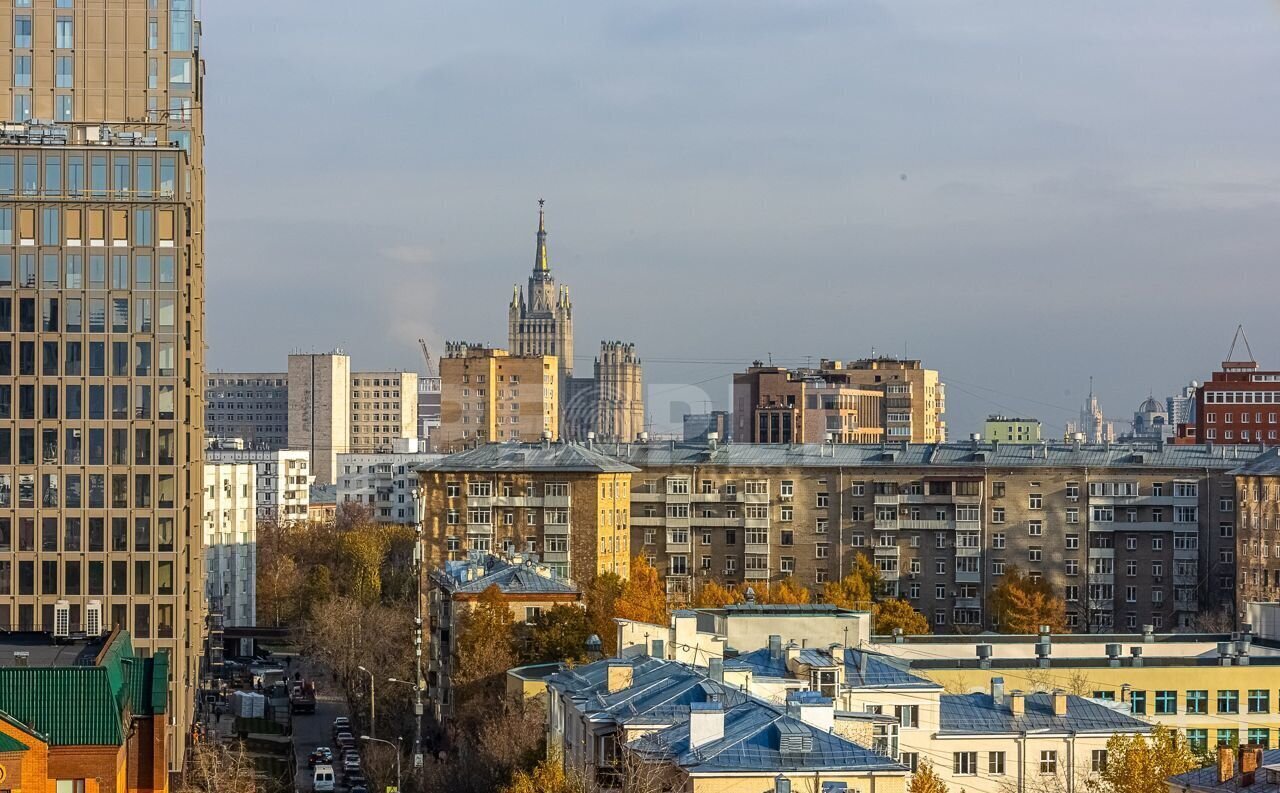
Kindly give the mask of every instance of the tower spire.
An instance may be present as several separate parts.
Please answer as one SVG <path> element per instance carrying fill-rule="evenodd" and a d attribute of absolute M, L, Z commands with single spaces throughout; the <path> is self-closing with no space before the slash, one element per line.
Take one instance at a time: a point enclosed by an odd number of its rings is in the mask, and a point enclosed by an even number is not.
<path fill-rule="evenodd" d="M 546 247 L 545 210 L 544 209 L 545 199 L 538 198 L 539 210 L 539 219 L 534 271 L 536 272 L 549 272 L 549 266 Z"/>

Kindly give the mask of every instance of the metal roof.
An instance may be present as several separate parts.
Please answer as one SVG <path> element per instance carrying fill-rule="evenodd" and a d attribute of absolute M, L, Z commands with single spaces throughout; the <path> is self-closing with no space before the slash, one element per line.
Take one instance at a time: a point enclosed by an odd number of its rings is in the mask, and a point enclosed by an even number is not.
<path fill-rule="evenodd" d="M 1151 728 L 1150 724 L 1106 705 L 1074 695 L 1067 695 L 1066 715 L 1058 716 L 1053 713 L 1053 693 L 1024 694 L 1024 714 L 1016 717 L 1011 713 L 1007 693 L 1003 703 L 996 706 L 990 693 L 971 693 L 960 695 L 940 695 L 939 734 L 966 735 L 977 733 L 1004 734 L 1023 731 L 1116 733 L 1121 732 L 1148 732 Z"/>
<path fill-rule="evenodd" d="M 749 700 L 727 708 L 724 714 L 723 737 L 696 748 L 690 748 L 690 726 L 688 720 L 639 739 L 631 745 L 644 757 L 669 760 L 693 775 L 756 771 L 764 773 L 791 771 L 873 772 L 905 773 L 907 768 L 888 757 L 810 725 L 758 700 Z M 784 735 L 787 743 L 804 749 L 789 750 L 784 747 Z"/>
<path fill-rule="evenodd" d="M 845 648 L 842 662 L 845 670 L 844 679 L 847 686 L 858 688 L 922 688 L 937 689 L 942 687 L 932 681 L 912 674 L 881 655 Z M 771 658 L 768 648 L 762 648 L 725 660 L 724 665 L 726 670 L 749 669 L 756 675 L 766 677 L 785 678 L 790 677 L 785 660 L 785 649 L 779 658 Z M 799 663 L 814 667 L 830 668 L 838 665 L 828 649 L 806 648 L 801 650 L 797 659 Z M 861 667 L 865 657 L 865 670 Z"/>
<path fill-rule="evenodd" d="M 419 466 L 416 470 L 449 472 L 550 470 L 562 472 L 611 473 L 637 472 L 637 468 L 601 452 L 598 448 L 571 443 L 528 444 L 490 443 Z"/>
<path fill-rule="evenodd" d="M 1273 475 L 1280 474 L 1280 447 L 1270 449 L 1254 458 L 1235 472 L 1244 475 Z"/>
<path fill-rule="evenodd" d="M 5 733 L 0 733 L 0 753 L 19 752 L 24 752 L 28 750 L 28 745 Z"/>
<path fill-rule="evenodd" d="M 671 724 L 687 714 L 693 703 L 719 701 L 730 705 L 745 701 L 747 696 L 735 688 L 716 682 L 689 666 L 643 656 L 627 659 L 607 659 L 560 672 L 547 679 L 547 686 L 582 699 L 581 711 L 597 720 L 612 720 L 631 724 L 640 723 L 662 725 Z M 632 681 L 629 687 L 613 693 L 608 693 L 608 669 L 612 664 L 632 667 Z"/>
<path fill-rule="evenodd" d="M 417 469 L 447 471 L 508 470 L 612 471 L 631 472 L 647 468 L 704 465 L 731 467 L 809 467 L 818 468 L 933 467 L 945 469 L 1088 467 L 1092 468 L 1237 470 L 1268 450 L 1264 447 L 1243 445 L 1180 445 L 1141 441 L 1119 444 L 1070 444 L 1059 442 L 1024 444 L 958 442 L 938 444 L 724 444 L 716 445 L 670 442 L 622 444 L 596 443 L 590 447 L 574 443 L 530 444 L 492 443 L 449 456 L 440 461 Z"/>
<path fill-rule="evenodd" d="M 1276 793 L 1280 788 L 1280 784 L 1270 782 L 1266 767 L 1280 764 L 1280 749 L 1264 750 L 1261 766 L 1258 770 L 1253 785 L 1246 787 L 1241 784 L 1242 778 L 1238 773 L 1233 775 L 1231 779 L 1225 782 L 1218 782 L 1218 768 L 1216 763 L 1200 769 L 1172 777 L 1168 781 L 1171 787 L 1178 787 L 1196 790 L 1226 793 Z"/>
<path fill-rule="evenodd" d="M 570 595 L 579 593 L 579 589 L 567 578 L 557 577 L 551 569 L 532 560 L 514 562 L 492 554 L 461 560 L 447 561 L 442 567 L 432 571 L 431 576 L 441 587 L 454 594 L 463 593 L 478 594 L 496 585 L 503 594 L 561 594 Z"/>

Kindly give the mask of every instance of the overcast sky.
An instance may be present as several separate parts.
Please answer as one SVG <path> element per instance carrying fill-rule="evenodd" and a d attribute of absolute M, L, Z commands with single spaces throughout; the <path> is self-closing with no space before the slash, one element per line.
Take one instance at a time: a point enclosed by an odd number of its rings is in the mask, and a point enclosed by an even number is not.
<path fill-rule="evenodd" d="M 208 359 L 213 368 L 281 370 L 289 350 L 344 347 L 358 368 L 421 368 L 420 335 L 438 352 L 445 338 L 506 344 L 506 303 L 533 263 L 537 197 L 546 197 L 552 272 L 573 290 L 578 372 L 587 373 L 600 338 L 634 340 L 645 360 L 652 419 L 667 422 L 667 400 L 696 402 L 700 389 L 726 405 L 730 372 L 771 353 L 776 363 L 904 352 L 943 372 L 952 437 L 961 438 L 993 410 L 1036 415 L 1054 435 L 1077 410 L 1092 374 L 1107 414 L 1124 422 L 1150 390 L 1160 397 L 1218 367 L 1241 321 L 1262 364 L 1280 369 L 1277 251 L 1280 247 L 1280 3 L 1272 1 L 862 2 L 851 0 L 425 3 L 420 0 L 213 0 L 203 3 L 207 147 Z"/>

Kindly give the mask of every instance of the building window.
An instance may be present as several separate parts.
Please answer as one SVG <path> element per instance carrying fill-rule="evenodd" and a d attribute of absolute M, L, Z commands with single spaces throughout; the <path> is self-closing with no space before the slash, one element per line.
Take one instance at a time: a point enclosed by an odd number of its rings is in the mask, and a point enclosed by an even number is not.
<path fill-rule="evenodd" d="M 1000 751 L 998 752 L 988 752 L 988 773 L 992 775 L 1005 775 L 1005 752 Z"/>
<path fill-rule="evenodd" d="M 1233 714 L 1238 713 L 1238 690 L 1219 690 L 1217 693 L 1217 712 L 1221 714 Z"/>
<path fill-rule="evenodd" d="M 957 752 L 953 753 L 953 774 L 958 775 L 977 775 L 977 751 L 969 752 Z"/>
<path fill-rule="evenodd" d="M 1107 749 L 1096 749 L 1091 751 L 1091 770 L 1095 773 L 1101 773 L 1106 770 L 1107 758 Z"/>
<path fill-rule="evenodd" d="M 1177 711 L 1177 694 L 1176 690 L 1161 690 L 1155 692 L 1154 711 L 1155 715 L 1176 715 Z M 1190 694 L 1195 692 L 1188 692 L 1188 708 L 1190 708 Z"/>
<path fill-rule="evenodd" d="M 1043 509 L 1043 498 L 1042 494 L 1029 494 L 1028 499 L 1028 509 L 1037 510 Z"/>
<path fill-rule="evenodd" d="M 1186 694 L 1186 713 L 1194 715 L 1202 715 L 1207 714 L 1208 691 L 1204 690 L 1188 690 Z"/>
<path fill-rule="evenodd" d="M 1248 699 L 1248 712 L 1253 713 L 1262 714 L 1269 713 L 1269 690 L 1264 689 L 1249 690 Z"/>
<path fill-rule="evenodd" d="M 1203 754 L 1207 749 L 1207 729 L 1188 729 L 1186 732 L 1188 746 L 1194 754 Z"/>
<path fill-rule="evenodd" d="M 1233 728 L 1221 728 L 1216 731 L 1216 743 L 1217 747 L 1228 747 L 1236 745 L 1238 741 L 1238 731 Z"/>
<path fill-rule="evenodd" d="M 1265 750 L 1269 748 L 1269 728 L 1264 727 L 1262 728 L 1250 728 L 1247 733 L 1248 737 L 1248 743 L 1258 745 Z"/>
<path fill-rule="evenodd" d="M 1042 750 L 1040 753 L 1040 774 L 1045 775 L 1052 775 L 1057 773 L 1057 752 L 1054 750 Z"/>

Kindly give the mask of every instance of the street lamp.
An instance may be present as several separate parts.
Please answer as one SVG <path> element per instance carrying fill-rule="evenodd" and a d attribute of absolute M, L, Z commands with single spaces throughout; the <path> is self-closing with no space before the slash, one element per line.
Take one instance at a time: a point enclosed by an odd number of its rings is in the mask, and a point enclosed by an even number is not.
<path fill-rule="evenodd" d="M 370 722 L 369 729 L 371 736 L 376 734 L 376 698 L 375 679 L 373 673 L 362 665 L 356 668 L 370 676 Z"/>
<path fill-rule="evenodd" d="M 401 785 L 401 744 L 402 738 L 398 736 L 395 744 L 383 739 L 378 739 L 368 735 L 360 735 L 361 740 L 371 742 L 382 743 L 392 747 L 396 750 L 396 793 L 399 793 Z"/>

